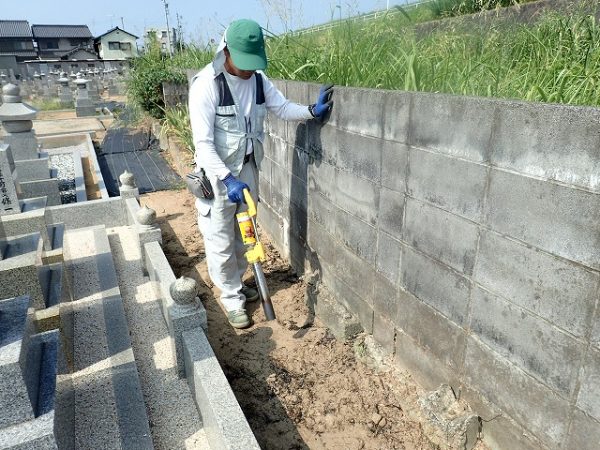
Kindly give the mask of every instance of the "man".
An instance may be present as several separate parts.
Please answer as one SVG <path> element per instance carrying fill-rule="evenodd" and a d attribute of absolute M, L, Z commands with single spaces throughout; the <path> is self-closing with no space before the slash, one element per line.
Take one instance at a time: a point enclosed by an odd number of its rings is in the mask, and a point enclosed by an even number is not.
<path fill-rule="evenodd" d="M 189 96 L 190 119 L 195 149 L 196 172 L 203 169 L 211 183 L 214 193 L 214 199 L 197 198 L 198 222 L 204 241 L 210 278 L 221 291 L 221 301 L 226 311 L 229 323 L 236 328 L 245 328 L 251 324 L 245 309 L 245 302 L 258 300 L 258 291 L 242 284 L 242 277 L 247 267 L 245 252 L 235 214 L 246 209 L 242 191 L 248 188 L 254 201 L 258 201 L 258 174 L 263 156 L 264 120 L 268 110 L 284 120 L 305 120 L 326 115 L 332 106 L 331 96 L 332 88 L 323 88 L 316 103 L 312 105 L 301 105 L 288 101 L 262 71 L 266 69 L 267 63 L 262 29 L 256 22 L 242 19 L 232 22 L 226 30 L 213 62 L 209 64 L 192 79 Z"/>

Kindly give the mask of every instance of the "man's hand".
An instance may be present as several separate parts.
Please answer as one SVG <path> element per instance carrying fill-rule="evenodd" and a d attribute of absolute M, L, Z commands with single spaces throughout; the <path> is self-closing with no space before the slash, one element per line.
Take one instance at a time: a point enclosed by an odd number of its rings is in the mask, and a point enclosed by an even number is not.
<path fill-rule="evenodd" d="M 333 105 L 333 100 L 330 99 L 333 93 L 333 84 L 329 84 L 321 87 L 317 101 L 312 107 L 311 111 L 314 116 L 319 118 L 323 118 L 329 111 Z"/>
<path fill-rule="evenodd" d="M 227 189 L 227 194 L 230 201 L 234 203 L 241 203 L 245 201 L 244 199 L 243 190 L 245 189 L 249 189 L 248 185 L 240 181 L 230 173 L 222 180 L 225 185 Z"/>

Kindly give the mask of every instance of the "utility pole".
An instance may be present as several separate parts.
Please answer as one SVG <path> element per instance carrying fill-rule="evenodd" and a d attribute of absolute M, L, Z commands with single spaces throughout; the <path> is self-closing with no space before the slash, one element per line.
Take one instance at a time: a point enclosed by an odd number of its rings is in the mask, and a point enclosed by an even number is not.
<path fill-rule="evenodd" d="M 121 19 L 122 28 L 124 31 L 125 26 L 124 28 L 124 20 L 122 16 Z"/>
<path fill-rule="evenodd" d="M 172 56 L 171 40 L 169 24 L 168 11 L 168 4 L 166 0 L 162 0 L 164 5 L 166 21 L 167 31 L 167 39 L 168 41 L 167 46 L 167 50 L 170 57 Z"/>
<path fill-rule="evenodd" d="M 182 28 L 180 20 L 181 16 L 180 16 L 177 11 L 176 15 L 177 23 L 177 28 L 178 32 L 177 41 L 179 45 L 179 49 L 180 53 L 183 49 L 182 46 Z"/>

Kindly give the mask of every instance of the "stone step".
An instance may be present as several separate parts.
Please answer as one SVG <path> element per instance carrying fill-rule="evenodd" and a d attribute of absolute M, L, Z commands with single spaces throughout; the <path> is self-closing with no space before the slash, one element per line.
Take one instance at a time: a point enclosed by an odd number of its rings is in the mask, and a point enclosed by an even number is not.
<path fill-rule="evenodd" d="M 33 211 L 39 209 L 45 208 L 47 206 L 48 200 L 46 196 L 31 198 L 24 199 L 20 199 L 19 201 L 22 213 Z"/>
<path fill-rule="evenodd" d="M 26 329 L 31 327 L 31 317 L 28 313 L 30 298 L 26 296 L 21 296 L 0 301 L 0 430 L 10 425 L 34 418 L 34 412 L 30 401 L 27 387 L 22 370 L 22 363 L 24 363 L 25 348 L 22 343 L 26 334 Z"/>
<path fill-rule="evenodd" d="M 153 448 L 147 416 L 135 359 L 133 353 L 127 324 L 108 238 L 104 225 L 70 230 L 65 235 L 65 263 L 68 269 L 73 293 L 73 301 L 65 304 L 64 313 L 61 304 L 61 321 L 65 324 L 63 331 L 68 348 L 72 348 L 72 355 L 66 357 L 73 363 L 69 383 L 61 384 L 60 397 L 65 407 L 72 408 L 72 414 L 64 414 L 65 420 L 72 420 L 72 425 L 62 423 L 62 428 L 75 430 L 70 445 L 79 449 L 116 448 L 133 448 L 140 449 Z M 69 436 L 64 436 L 63 442 L 69 441 Z"/>

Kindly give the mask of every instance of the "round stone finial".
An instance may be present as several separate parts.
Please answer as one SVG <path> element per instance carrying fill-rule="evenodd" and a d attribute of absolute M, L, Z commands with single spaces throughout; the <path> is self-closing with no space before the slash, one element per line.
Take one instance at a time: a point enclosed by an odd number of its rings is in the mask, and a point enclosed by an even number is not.
<path fill-rule="evenodd" d="M 128 171 L 126 169 L 119 177 L 122 187 L 133 188 L 135 188 L 135 182 L 134 175 Z"/>
<path fill-rule="evenodd" d="M 170 295 L 176 304 L 181 305 L 190 305 L 195 303 L 196 293 L 196 289 L 197 285 L 195 280 L 191 278 L 182 276 L 171 283 L 169 290 Z"/>
<path fill-rule="evenodd" d="M 11 83 L 7 83 L 2 88 L 2 99 L 4 103 L 20 103 L 22 100 L 20 94 L 20 88 L 16 85 Z"/>
<path fill-rule="evenodd" d="M 153 225 L 156 218 L 156 211 L 144 205 L 143 207 L 139 209 L 136 215 L 138 222 L 142 225 L 149 226 Z"/>

